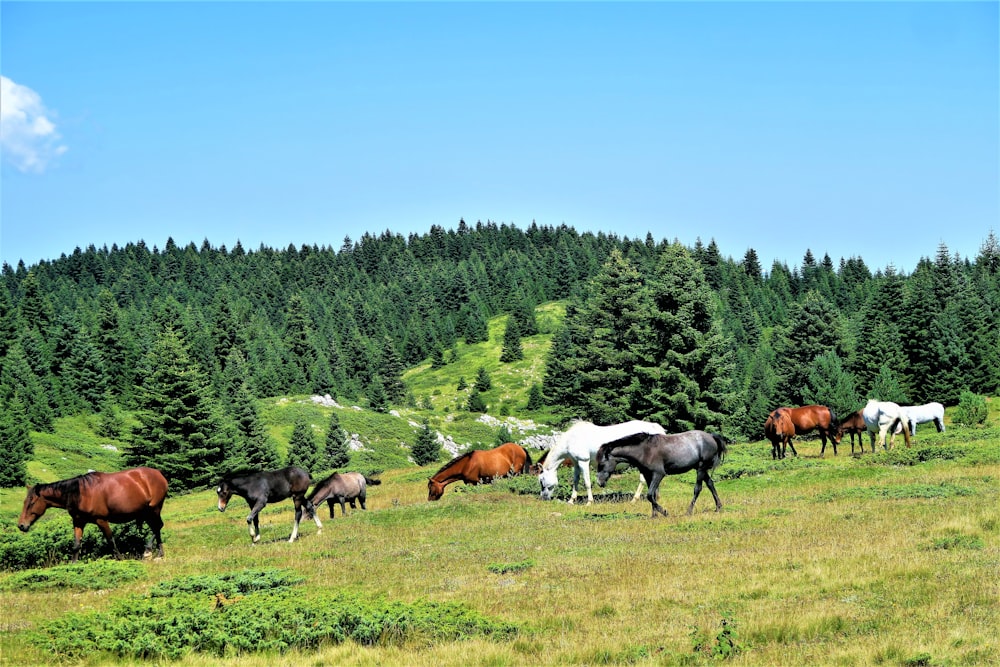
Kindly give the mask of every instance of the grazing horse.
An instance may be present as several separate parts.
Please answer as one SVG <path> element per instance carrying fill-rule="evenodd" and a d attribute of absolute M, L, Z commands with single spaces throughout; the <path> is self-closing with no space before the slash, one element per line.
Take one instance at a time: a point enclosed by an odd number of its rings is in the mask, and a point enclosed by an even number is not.
<path fill-rule="evenodd" d="M 837 448 L 842 436 L 834 411 L 830 407 L 819 405 L 809 405 L 800 407 L 782 407 L 777 410 L 786 412 L 794 427 L 794 435 L 801 435 L 817 429 L 822 442 L 821 455 L 823 457 L 828 437 L 832 443 L 835 456 L 837 452 Z M 783 442 L 792 449 L 794 455 L 798 456 L 790 437 L 786 437 Z M 783 459 L 785 450 L 783 445 L 781 457 Z M 772 455 L 775 442 L 772 439 Z"/>
<path fill-rule="evenodd" d="M 221 480 L 216 488 L 219 512 L 224 512 L 231 497 L 235 494 L 245 499 L 252 510 L 246 520 L 252 541 L 255 545 L 260 539 L 258 515 L 268 502 L 276 502 L 292 497 L 295 509 L 295 517 L 293 531 L 288 542 L 294 542 L 298 536 L 299 524 L 304 506 L 309 517 L 314 519 L 319 531 L 323 530 L 322 525 L 311 502 L 304 497 L 311 483 L 310 474 L 303 469 L 293 465 L 279 470 L 256 472 L 232 473 Z"/>
<path fill-rule="evenodd" d="M 607 426 L 597 426 L 592 423 L 583 421 L 577 422 L 561 436 L 549 452 L 539 474 L 539 480 L 541 487 L 540 499 L 547 500 L 552 499 L 558 483 L 557 470 L 563 459 L 570 458 L 575 463 L 571 496 L 568 503 L 574 503 L 578 495 L 577 486 L 582 475 L 587 491 L 587 505 L 593 504 L 592 487 L 590 477 L 590 462 L 596 455 L 601 445 L 632 435 L 641 434 L 651 435 L 655 434 L 666 435 L 662 425 L 645 421 L 633 420 L 628 422 Z M 634 499 L 639 498 L 642 482 L 641 478 Z"/>
<path fill-rule="evenodd" d="M 788 413 L 788 408 L 779 408 L 770 413 L 764 424 L 764 435 L 772 443 L 772 459 L 783 459 L 788 446 L 792 446 L 793 453 L 797 454 L 791 441 L 795 434 L 795 428 Z"/>
<path fill-rule="evenodd" d="M 619 463 L 627 463 L 638 468 L 648 486 L 647 498 L 651 504 L 652 511 L 651 518 L 655 518 L 658 512 L 667 517 L 667 512 L 657 502 L 658 487 L 664 476 L 681 474 L 691 470 L 697 470 L 694 494 L 687 513 L 691 514 L 704 483 L 708 485 L 716 504 L 716 511 L 720 510 L 722 505 L 709 473 L 723 461 L 727 450 L 726 441 L 721 435 L 698 430 L 693 430 L 677 434 L 663 435 L 634 435 L 601 446 L 597 454 L 598 484 L 603 488 Z"/>
<path fill-rule="evenodd" d="M 869 400 L 862 412 L 866 428 L 870 435 L 872 449 L 874 453 L 875 443 L 875 432 L 879 433 L 879 443 L 886 451 L 893 446 L 894 433 L 890 438 L 888 446 L 886 446 L 886 434 L 890 431 L 894 431 L 897 425 L 906 422 L 907 416 L 903 409 L 898 404 L 891 402 L 881 402 L 874 400 Z M 910 435 L 909 428 L 902 429 L 906 446 L 910 446 Z"/>
<path fill-rule="evenodd" d="M 911 436 L 915 436 L 916 432 L 916 425 L 920 423 L 924 423 L 933 421 L 939 433 L 945 431 L 944 418 L 944 408 L 942 404 L 937 402 L 933 402 L 919 406 L 901 406 L 907 418 L 907 423 Z M 902 423 L 894 429 L 894 434 L 901 431 Z"/>
<path fill-rule="evenodd" d="M 153 534 L 146 548 L 151 552 L 154 542 L 158 548 L 158 556 L 163 557 L 163 546 L 160 532 L 163 522 L 160 515 L 168 487 L 167 481 L 160 471 L 150 468 L 140 467 L 114 473 L 91 472 L 84 475 L 47 484 L 37 484 L 28 488 L 18 526 L 24 533 L 50 507 L 66 509 L 71 517 L 74 529 L 73 562 L 78 560 L 84 527 L 89 523 L 97 524 L 117 556 L 121 557 L 108 523 L 125 523 L 132 520 L 147 523 Z"/>
<path fill-rule="evenodd" d="M 862 410 L 857 410 L 841 421 L 840 427 L 843 435 L 850 435 L 851 440 L 852 456 L 854 453 L 855 442 L 854 441 L 855 435 L 857 435 L 861 453 L 863 454 L 863 441 L 862 434 L 866 433 L 866 428 Z"/>
<path fill-rule="evenodd" d="M 342 515 L 346 515 L 345 503 L 349 503 L 353 510 L 356 509 L 356 501 L 360 501 L 362 511 L 366 509 L 366 491 L 367 485 L 376 485 L 381 484 L 381 480 L 374 478 L 370 478 L 359 472 L 347 472 L 345 473 L 334 473 L 314 486 L 307 499 L 315 508 L 321 505 L 325 500 L 328 504 L 330 519 L 334 518 L 335 503 L 339 502 L 342 510 Z"/>
<path fill-rule="evenodd" d="M 489 450 L 475 450 L 467 452 L 454 458 L 446 464 L 433 476 L 428 479 L 428 501 L 434 501 L 441 498 L 447 485 L 459 481 L 469 484 L 490 483 L 496 478 L 526 473 L 530 470 L 531 457 L 523 447 L 514 443 L 506 443 Z"/>

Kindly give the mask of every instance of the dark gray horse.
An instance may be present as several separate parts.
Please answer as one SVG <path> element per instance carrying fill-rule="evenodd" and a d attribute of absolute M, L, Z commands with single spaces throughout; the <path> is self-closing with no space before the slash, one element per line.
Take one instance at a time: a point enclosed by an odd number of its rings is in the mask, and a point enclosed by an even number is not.
<path fill-rule="evenodd" d="M 260 536 L 258 515 L 268 502 L 276 502 L 292 497 L 295 509 L 295 519 L 293 531 L 289 543 L 297 539 L 300 519 L 304 507 L 309 517 L 314 519 L 320 531 L 322 526 L 312 504 L 305 496 L 311 482 L 310 473 L 294 465 L 279 470 L 241 473 L 232 473 L 221 480 L 216 489 L 218 497 L 218 509 L 224 512 L 232 495 L 238 495 L 246 500 L 252 509 L 246 520 L 253 543 L 259 542 Z"/>
<path fill-rule="evenodd" d="M 647 496 L 652 508 L 651 518 L 655 518 L 658 512 L 666 517 L 667 513 L 657 502 L 659 484 L 666 475 L 682 474 L 690 470 L 697 470 L 697 477 L 693 498 L 687 512 L 692 513 L 696 501 L 701 491 L 703 482 L 707 484 L 716 502 L 716 511 L 720 510 L 722 506 L 709 473 L 721 463 L 727 450 L 726 441 L 721 435 L 695 430 L 678 434 L 658 435 L 637 434 L 601 446 L 596 456 L 598 469 L 597 481 L 602 488 L 620 463 L 626 463 L 639 469 L 647 484 Z"/>
<path fill-rule="evenodd" d="M 330 519 L 334 518 L 335 502 L 339 502 L 342 510 L 342 515 L 346 515 L 345 503 L 349 503 L 352 509 L 356 509 L 355 500 L 360 501 L 361 509 L 365 511 L 366 493 L 367 485 L 376 485 L 381 484 L 381 480 L 374 478 L 370 478 L 358 472 L 348 472 L 346 473 L 334 473 L 322 481 L 317 483 L 308 497 L 308 501 L 315 506 L 321 505 L 325 500 L 329 505 Z"/>

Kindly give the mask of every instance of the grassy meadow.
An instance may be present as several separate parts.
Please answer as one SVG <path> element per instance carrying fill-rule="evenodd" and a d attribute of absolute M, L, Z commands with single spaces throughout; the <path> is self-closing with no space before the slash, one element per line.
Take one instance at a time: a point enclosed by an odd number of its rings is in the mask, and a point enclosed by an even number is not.
<path fill-rule="evenodd" d="M 819 457 L 819 441 L 802 441 L 799 459 L 771 462 L 768 443 L 737 443 L 714 477 L 725 508 L 717 514 L 706 490 L 691 517 L 683 514 L 692 493 L 692 474 L 667 479 L 661 486 L 661 502 L 672 515 L 651 521 L 648 502 L 629 503 L 636 479 L 632 470 L 616 476 L 591 506 L 539 501 L 535 478 L 508 479 L 486 487 L 451 486 L 441 502 L 426 501 L 426 479 L 437 467 L 386 469 L 381 485 L 369 488 L 368 507 L 331 520 L 322 508 L 323 531 L 303 520 L 299 542 L 287 544 L 293 517 L 289 501 L 267 507 L 261 517 L 262 543 L 252 547 L 245 526 L 246 505 L 239 499 L 220 515 L 211 490 L 169 498 L 164 508 L 166 558 L 142 561 L 84 560 L 74 578 L 47 580 L 69 565 L 0 574 L 0 660 L 3 664 L 48 665 L 60 658 L 32 638 L 52 620 L 71 614 L 101 614 L 115 601 L 143 594 L 157 584 L 197 576 L 275 569 L 292 572 L 302 580 L 293 590 L 304 599 L 345 593 L 366 599 L 457 604 L 518 628 L 514 636 L 432 640 L 417 635 L 404 641 L 322 642 L 313 650 L 220 656 L 188 651 L 171 665 L 490 665 L 707 664 L 722 658 L 733 665 L 975 665 L 1000 663 L 998 573 L 1000 562 L 1000 430 L 953 427 L 941 436 L 923 424 L 911 452 L 898 445 L 891 453 Z M 0 531 L 14 531 L 24 490 L 0 490 Z M 147 664 L 148 660 L 97 652 L 70 661 L 85 664 Z M 67 513 L 51 509 L 32 530 L 50 521 L 70 533 Z M 137 567 L 130 578 L 113 576 L 116 566 Z"/>
<path fill-rule="evenodd" d="M 404 376 L 416 405 L 381 415 L 358 406 L 322 407 L 301 396 L 260 400 L 261 415 L 281 450 L 286 447 L 296 418 L 306 414 L 321 440 L 333 409 L 346 432 L 359 434 L 366 450 L 352 453 L 351 469 L 380 473 L 382 484 L 369 488 L 367 507 L 330 520 L 326 506 L 319 509 L 324 530 L 303 519 L 298 542 L 288 543 L 293 517 L 290 501 L 269 505 L 261 515 L 262 542 L 252 547 L 245 523 L 247 505 L 237 497 L 219 514 L 213 490 L 168 497 L 164 510 L 165 559 L 119 561 L 100 556 L 103 540 L 96 526 L 87 526 L 89 550 L 76 566 L 65 563 L 72 528 L 66 511 L 52 509 L 24 536 L 15 528 L 25 490 L 0 489 L 0 665 L 104 664 L 257 665 L 515 666 L 534 665 L 951 665 L 1000 664 L 1000 400 L 991 400 L 988 426 L 974 429 L 949 424 L 943 435 L 922 424 L 912 447 L 851 457 L 848 443 L 820 458 L 818 440 L 796 440 L 799 457 L 772 462 L 769 442 L 737 442 L 714 476 L 724 507 L 718 514 L 706 489 L 691 517 L 684 514 L 692 494 L 693 473 L 664 480 L 659 501 L 671 514 L 651 521 L 648 501 L 630 502 L 638 478 L 633 470 L 615 476 L 591 506 L 538 499 L 538 481 L 529 475 L 479 487 L 452 485 L 439 502 L 427 502 L 426 480 L 439 466 L 417 467 L 408 461 L 408 448 L 422 422 L 466 445 L 493 446 L 499 427 L 460 409 L 468 394 L 456 388 L 461 377 L 471 386 L 481 365 L 490 373 L 495 387 L 484 394 L 491 416 L 534 421 L 513 438 L 552 433 L 553 415 L 522 409 L 530 385 L 541 380 L 541 361 L 561 306 L 552 303 L 538 311 L 540 334 L 524 340 L 524 361 L 498 365 L 503 319 L 492 320 L 490 342 L 457 347 L 445 368 L 416 367 Z M 119 470 L 121 442 L 96 437 L 94 416 L 58 419 L 55 434 L 32 434 L 36 454 L 28 466 L 30 477 L 46 483 L 94 469 Z M 40 566 L 14 566 L 45 535 L 63 539 Z M 297 626 L 305 640 L 275 637 L 284 626 Z M 561 468 L 560 495 L 568 499 L 571 469 Z"/>

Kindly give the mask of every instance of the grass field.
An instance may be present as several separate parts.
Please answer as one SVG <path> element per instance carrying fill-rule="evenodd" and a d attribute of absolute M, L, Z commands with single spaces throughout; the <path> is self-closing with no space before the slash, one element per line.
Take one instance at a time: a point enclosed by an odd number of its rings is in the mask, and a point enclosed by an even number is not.
<path fill-rule="evenodd" d="M 890 453 L 819 457 L 819 441 L 798 442 L 799 458 L 772 463 L 768 443 L 738 443 L 714 477 L 725 508 L 717 514 L 706 490 L 691 517 L 683 514 L 692 493 L 693 475 L 668 478 L 661 486 L 661 503 L 671 515 L 651 521 L 648 502 L 628 503 L 636 481 L 634 471 L 617 475 L 591 506 L 539 501 L 535 478 L 506 480 L 488 487 L 450 486 L 441 502 L 427 502 L 426 479 L 437 467 L 386 469 L 380 485 L 369 489 L 368 509 L 331 520 L 322 508 L 323 531 L 303 520 L 299 542 L 288 544 L 293 512 L 288 501 L 268 507 L 261 516 L 262 543 L 251 547 L 241 499 L 220 515 L 211 490 L 169 498 L 164 509 L 166 558 L 134 562 L 90 559 L 60 580 L 66 565 L 0 574 L 0 664 L 50 665 L 62 658 L 34 639 L 54 619 L 105 614 L 116 604 L 185 578 L 277 569 L 302 579 L 291 590 L 304 601 L 339 595 L 413 603 L 455 604 L 517 628 L 513 635 L 435 639 L 427 633 L 365 642 L 322 641 L 308 650 L 216 656 L 188 648 L 177 661 L 128 658 L 106 650 L 67 661 L 86 664 L 269 665 L 696 665 L 723 661 L 735 665 L 976 665 L 1000 663 L 1000 430 L 951 428 L 941 436 L 924 424 L 909 454 L 899 445 Z M 0 533 L 13 534 L 24 490 L 0 490 Z M 70 533 L 67 513 L 51 509 L 32 531 L 50 522 Z M 248 596 L 224 601 L 237 607 L 261 603 Z"/>

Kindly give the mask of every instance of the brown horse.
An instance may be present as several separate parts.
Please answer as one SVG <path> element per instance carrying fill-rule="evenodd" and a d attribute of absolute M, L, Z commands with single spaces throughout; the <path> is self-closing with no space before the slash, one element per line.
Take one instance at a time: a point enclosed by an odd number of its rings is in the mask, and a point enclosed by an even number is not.
<path fill-rule="evenodd" d="M 153 534 L 147 547 L 151 552 L 154 541 L 158 548 L 158 556 L 163 557 L 163 547 L 160 533 L 163 523 L 160 515 L 168 487 L 167 481 L 159 470 L 141 467 L 115 473 L 91 472 L 80 476 L 47 484 L 37 484 L 28 488 L 18 526 L 24 533 L 51 507 L 66 509 L 72 519 L 74 530 L 73 563 L 77 561 L 81 547 L 82 534 L 87 523 L 94 523 L 99 527 L 117 556 L 121 557 L 108 523 L 147 522 Z"/>
<path fill-rule="evenodd" d="M 832 442 L 835 456 L 837 452 L 837 447 L 842 437 L 842 433 L 834 411 L 830 407 L 819 405 L 809 405 L 795 408 L 781 407 L 770 414 L 774 415 L 778 411 L 786 413 L 795 429 L 793 435 L 801 435 L 817 429 L 822 442 L 821 455 L 823 457 L 828 438 Z M 781 458 L 785 455 L 785 445 L 790 447 L 796 457 L 797 453 L 792 442 L 792 436 L 785 434 L 783 438 L 783 444 Z M 769 437 L 772 443 L 772 454 L 774 457 L 775 441 Z M 767 429 L 767 422 L 765 422 L 765 432 Z"/>
<path fill-rule="evenodd" d="M 795 434 L 795 428 L 792 422 L 787 408 L 779 408 L 769 414 L 764 425 L 765 438 L 772 443 L 772 459 L 780 459 L 785 457 L 785 452 Z M 792 447 L 793 453 L 795 453 L 794 445 Z"/>
<path fill-rule="evenodd" d="M 866 426 L 863 417 L 863 410 L 858 410 L 841 421 L 840 426 L 842 435 L 850 435 L 852 452 L 854 455 L 854 436 L 857 435 L 861 453 L 863 454 L 864 448 L 862 436 L 866 431 Z"/>
<path fill-rule="evenodd" d="M 447 485 L 457 481 L 462 481 L 468 484 L 488 483 L 498 477 L 528 473 L 532 463 L 530 455 L 523 447 L 514 443 L 506 443 L 493 449 L 487 450 L 474 450 L 461 455 L 448 462 L 433 476 L 428 481 L 428 500 L 433 501 L 441 498 Z"/>

